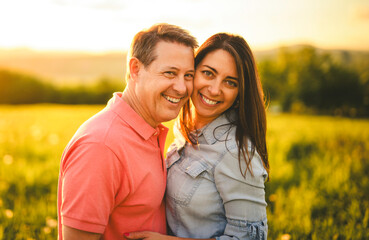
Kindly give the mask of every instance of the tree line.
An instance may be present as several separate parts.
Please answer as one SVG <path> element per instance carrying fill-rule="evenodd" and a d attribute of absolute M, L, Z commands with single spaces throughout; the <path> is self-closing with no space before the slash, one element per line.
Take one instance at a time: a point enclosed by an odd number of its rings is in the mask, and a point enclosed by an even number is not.
<path fill-rule="evenodd" d="M 308 113 L 337 115 L 352 116 L 369 116 L 369 65 L 364 71 L 362 66 L 353 66 L 347 63 L 345 53 L 339 59 L 335 59 L 332 54 L 326 53 L 321 53 L 313 47 L 307 46 L 296 50 L 292 50 L 285 48 L 281 48 L 275 58 L 263 60 L 258 65 L 263 87 L 267 97 L 271 104 L 278 105 L 282 110 L 286 112 L 290 111 Z M 368 64 L 369 59 L 366 60 Z"/>
<path fill-rule="evenodd" d="M 322 52 L 311 46 L 306 46 L 296 49 L 280 48 L 277 55 L 258 61 L 258 68 L 265 93 L 270 107 L 276 107 L 285 112 L 293 112 L 350 116 L 354 117 L 369 116 L 369 63 L 369 59 L 365 58 L 366 62 L 357 68 L 347 61 L 350 57 L 344 54 L 337 60 L 333 54 Z M 95 84 L 61 87 L 33 76 L 5 70 L 0 70 L 0 104 L 60 103 L 65 104 L 105 104 L 115 91 L 122 91 L 125 87 L 124 80 L 119 81 L 107 78 L 101 78 Z"/>
<path fill-rule="evenodd" d="M 42 80 L 34 76 L 19 73 L 7 70 L 0 70 L 0 104 L 23 104 L 46 103 L 73 104 L 104 104 L 112 97 L 112 93 L 118 91 L 122 91 L 125 85 L 124 81 L 120 82 L 119 81 L 107 78 L 102 78 L 92 84 L 71 86 L 58 86 Z"/>

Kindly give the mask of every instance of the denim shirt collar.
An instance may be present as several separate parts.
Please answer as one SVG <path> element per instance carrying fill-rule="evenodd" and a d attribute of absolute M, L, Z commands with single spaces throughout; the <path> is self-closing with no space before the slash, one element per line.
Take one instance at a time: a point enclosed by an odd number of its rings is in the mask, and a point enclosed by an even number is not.
<path fill-rule="evenodd" d="M 236 117 L 236 113 L 237 112 L 233 111 L 229 114 L 229 120 L 226 115 L 225 113 L 221 115 L 213 121 L 208 124 L 198 131 L 198 140 L 199 144 L 206 144 L 211 145 L 215 143 L 224 136 L 223 135 L 230 131 L 231 126 L 230 124 L 230 120 L 233 121 Z"/>
<path fill-rule="evenodd" d="M 229 120 L 225 114 L 221 115 L 213 121 L 208 124 L 201 129 L 197 130 L 198 141 L 199 145 L 204 144 L 211 145 L 215 143 L 220 139 L 229 131 L 231 127 L 229 123 L 235 119 L 236 119 L 236 111 L 232 111 L 229 115 Z M 178 123 L 176 122 L 173 129 L 175 138 L 173 144 L 168 148 L 167 157 L 167 169 L 174 163 L 180 159 L 179 151 L 186 146 L 186 141 L 184 137 L 181 133 L 179 129 Z M 190 134 L 193 134 L 195 138 L 197 134 L 194 132 Z"/>

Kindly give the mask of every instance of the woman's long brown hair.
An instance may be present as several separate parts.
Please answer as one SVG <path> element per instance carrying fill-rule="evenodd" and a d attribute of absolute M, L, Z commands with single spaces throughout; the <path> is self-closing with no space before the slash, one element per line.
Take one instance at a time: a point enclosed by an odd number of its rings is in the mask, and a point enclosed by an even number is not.
<path fill-rule="evenodd" d="M 238 147 L 238 156 L 241 174 L 245 177 L 248 170 L 252 174 L 251 164 L 251 160 L 256 149 L 262 160 L 265 169 L 269 174 L 269 165 L 267 148 L 266 143 L 266 116 L 264 96 L 262 87 L 252 51 L 247 43 L 242 37 L 226 33 L 218 33 L 206 40 L 199 48 L 196 53 L 195 62 L 195 69 L 208 53 L 220 49 L 224 50 L 232 55 L 236 63 L 239 81 L 239 92 L 234 104 L 229 109 L 225 111 L 226 117 L 234 108 L 238 114 L 237 119 L 231 123 L 236 126 L 236 140 Z M 180 125 L 180 129 L 183 135 L 190 144 L 194 145 L 198 144 L 194 139 L 190 137 L 190 131 L 195 129 L 192 121 L 191 110 L 192 106 L 190 102 L 187 102 L 181 112 L 179 120 Z M 245 159 L 246 169 L 241 169 L 241 159 Z M 251 141 L 251 153 L 248 149 L 247 140 Z"/>

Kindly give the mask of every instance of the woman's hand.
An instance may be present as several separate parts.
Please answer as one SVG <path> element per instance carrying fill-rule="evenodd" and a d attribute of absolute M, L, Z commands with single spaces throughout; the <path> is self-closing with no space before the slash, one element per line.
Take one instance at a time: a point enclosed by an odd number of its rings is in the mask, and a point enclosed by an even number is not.
<path fill-rule="evenodd" d="M 143 231 L 139 232 L 136 232 L 126 233 L 125 232 L 124 237 L 129 240 L 130 239 L 149 240 L 216 240 L 215 238 L 207 239 L 201 239 L 187 238 L 183 238 L 172 236 L 164 235 L 159 233 L 147 231 Z"/>
<path fill-rule="evenodd" d="M 178 238 L 174 237 L 173 237 L 165 235 L 159 233 L 146 231 L 141 231 L 143 232 L 137 232 L 125 233 L 124 236 L 127 239 L 153 240 L 174 240 Z"/>

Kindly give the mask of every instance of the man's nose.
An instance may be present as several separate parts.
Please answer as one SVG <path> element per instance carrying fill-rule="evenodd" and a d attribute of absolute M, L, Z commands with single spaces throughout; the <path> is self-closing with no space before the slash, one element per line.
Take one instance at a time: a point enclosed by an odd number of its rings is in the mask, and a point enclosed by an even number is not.
<path fill-rule="evenodd" d="M 187 91 L 187 86 L 186 86 L 184 77 L 179 77 L 175 82 L 173 88 L 177 93 L 181 95 L 185 95 Z"/>

